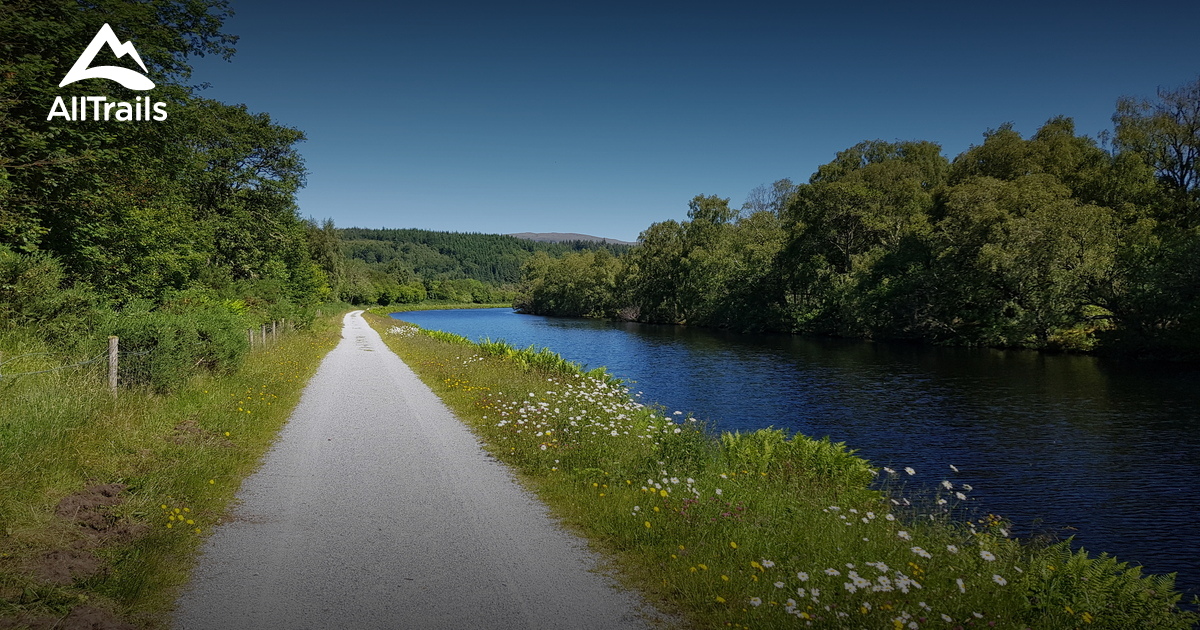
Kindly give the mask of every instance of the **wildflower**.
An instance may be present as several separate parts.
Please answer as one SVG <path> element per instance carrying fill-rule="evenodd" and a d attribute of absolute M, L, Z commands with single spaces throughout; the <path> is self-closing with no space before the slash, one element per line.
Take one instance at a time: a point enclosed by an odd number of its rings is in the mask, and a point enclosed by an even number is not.
<path fill-rule="evenodd" d="M 722 489 L 718 488 L 715 489 L 715 494 L 718 495 L 722 495 L 723 493 Z"/>
<path fill-rule="evenodd" d="M 955 494 L 956 498 L 963 501 L 967 500 L 967 497 L 964 493 L 960 492 L 956 492 Z"/>
<path fill-rule="evenodd" d="M 959 550 L 957 546 L 956 546 L 952 544 L 951 545 L 947 545 L 947 550 L 952 553 L 958 553 Z"/>
<path fill-rule="evenodd" d="M 651 522 L 649 521 L 645 521 L 643 525 L 647 528 L 651 528 Z"/>
<path fill-rule="evenodd" d="M 941 617 L 945 622 L 950 623 L 948 622 L 953 622 L 953 618 L 948 615 L 942 612 Z"/>
<path fill-rule="evenodd" d="M 948 490 L 952 490 L 953 488 L 953 484 L 947 480 L 942 480 L 941 484 L 944 488 Z"/>
<path fill-rule="evenodd" d="M 911 547 L 912 552 L 922 557 L 931 560 L 932 556 L 929 552 L 918 546 Z"/>
<path fill-rule="evenodd" d="M 913 468 L 909 467 L 905 467 L 904 469 L 907 474 L 911 475 L 915 475 L 917 473 L 916 472 Z"/>
<path fill-rule="evenodd" d="M 998 574 L 993 574 L 992 578 L 994 582 L 1001 586 L 1007 585 L 1007 580 Z"/>
<path fill-rule="evenodd" d="M 906 531 L 902 530 L 897 532 L 897 536 L 905 540 L 911 540 L 911 535 Z"/>
<path fill-rule="evenodd" d="M 716 596 L 715 599 L 716 602 L 721 603 L 725 603 L 726 601 L 725 599 L 719 596 Z"/>
<path fill-rule="evenodd" d="M 956 582 L 956 583 L 960 592 L 965 594 L 966 591 L 964 583 L 962 579 L 957 577 Z"/>
<path fill-rule="evenodd" d="M 952 464 L 949 465 L 950 469 L 957 473 L 959 472 L 959 469 L 955 466 Z"/>
<path fill-rule="evenodd" d="M 809 574 L 806 572 L 801 571 L 797 573 L 797 578 L 802 581 L 808 581 L 809 579 Z"/>
<path fill-rule="evenodd" d="M 968 491 L 969 491 L 973 490 L 973 487 L 969 484 L 964 484 L 966 483 L 962 484 L 962 488 Z"/>
<path fill-rule="evenodd" d="M 980 555 L 984 560 L 989 561 L 994 561 L 995 557 L 992 553 L 986 550 L 981 550 Z"/>
<path fill-rule="evenodd" d="M 776 588 L 783 588 L 785 587 L 785 583 L 781 581 L 777 581 L 773 583 Z"/>
<path fill-rule="evenodd" d="M 896 471 L 888 467 L 883 467 L 884 471 L 890 474 L 896 474 Z"/>
<path fill-rule="evenodd" d="M 830 576 L 839 576 L 842 574 L 836 569 L 832 568 L 828 568 L 823 571 Z"/>
<path fill-rule="evenodd" d="M 885 520 L 890 521 L 895 521 L 895 517 L 896 518 L 893 514 L 889 513 L 885 515 Z"/>
<path fill-rule="evenodd" d="M 757 597 L 753 597 L 748 601 L 751 605 L 756 607 L 761 605 L 763 603 L 762 602 L 761 598 Z"/>
<path fill-rule="evenodd" d="M 729 544 L 731 548 L 736 549 L 737 549 L 738 545 L 737 546 L 736 542 L 731 541 Z"/>
<path fill-rule="evenodd" d="M 766 568 L 772 568 L 776 565 L 773 561 L 765 559 L 761 560 L 761 565 Z"/>

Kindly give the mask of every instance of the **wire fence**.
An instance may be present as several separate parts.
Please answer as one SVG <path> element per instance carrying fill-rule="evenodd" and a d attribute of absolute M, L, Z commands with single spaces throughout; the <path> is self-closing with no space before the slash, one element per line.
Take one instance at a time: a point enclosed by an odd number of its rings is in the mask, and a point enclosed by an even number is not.
<path fill-rule="evenodd" d="M 6 358 L 0 353 L 0 381 L 20 377 L 38 375 L 86 366 L 108 360 L 108 387 L 115 395 L 118 389 L 122 358 L 132 358 L 150 355 L 161 351 L 161 349 L 154 349 L 131 351 L 120 351 L 120 337 L 110 336 L 108 340 L 108 349 L 104 352 L 84 360 L 39 370 L 20 372 L 9 372 L 5 368 L 22 360 L 32 357 L 60 356 L 60 353 L 44 352 L 28 352 Z M 261 348 L 276 340 L 281 329 L 286 329 L 288 322 L 284 319 L 262 324 L 257 330 L 253 328 L 247 329 L 249 349 Z"/>

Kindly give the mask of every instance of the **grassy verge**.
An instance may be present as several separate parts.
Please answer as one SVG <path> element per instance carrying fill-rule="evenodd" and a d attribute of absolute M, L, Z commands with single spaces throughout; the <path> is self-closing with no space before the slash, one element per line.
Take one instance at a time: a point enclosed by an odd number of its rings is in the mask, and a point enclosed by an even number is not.
<path fill-rule="evenodd" d="M 235 373 L 197 376 L 169 395 L 157 395 L 145 389 L 121 390 L 115 400 L 104 386 L 103 363 L 50 373 L 0 379 L 0 626 L 85 627 L 124 620 L 141 627 L 164 627 L 179 586 L 184 585 L 202 540 L 222 518 L 243 478 L 254 470 L 285 421 L 322 356 L 339 341 L 340 317 L 319 318 L 310 330 L 285 332 L 268 345 L 254 349 Z M 17 332 L 0 340 L 6 356 L 36 352 L 40 347 Z M 26 373 L 53 366 L 55 357 L 31 354 L 22 367 Z"/>
<path fill-rule="evenodd" d="M 698 628 L 763 628 L 803 626 L 839 628 L 1189 628 L 1197 616 L 1180 610 L 1172 576 L 1148 576 L 1112 558 L 1071 551 L 1067 544 L 1032 545 L 1008 538 L 1007 524 L 995 517 L 965 519 L 972 488 L 954 481 L 950 468 L 937 495 L 906 499 L 902 492 L 906 470 L 875 469 L 840 444 L 769 430 L 714 438 L 690 419 L 635 402 L 627 390 L 600 371 L 587 374 L 549 351 L 518 350 L 500 343 L 477 344 L 453 334 L 427 331 L 373 314 L 367 317 L 386 341 L 473 429 L 494 455 L 516 469 L 563 520 L 612 555 L 626 580 Z"/>

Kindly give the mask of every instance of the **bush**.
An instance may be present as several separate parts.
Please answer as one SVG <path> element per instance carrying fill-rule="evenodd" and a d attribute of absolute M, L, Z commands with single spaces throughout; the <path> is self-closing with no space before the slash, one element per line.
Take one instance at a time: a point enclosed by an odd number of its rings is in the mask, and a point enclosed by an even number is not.
<path fill-rule="evenodd" d="M 34 326 L 41 337 L 59 348 L 75 350 L 78 343 L 84 340 L 93 327 L 98 316 L 100 301 L 97 295 L 84 285 L 72 286 L 67 280 L 61 263 L 51 255 L 44 253 L 22 254 L 0 245 L 0 321 L 10 326 Z"/>
<path fill-rule="evenodd" d="M 219 304 L 202 304 L 186 307 L 177 305 L 168 310 L 150 310 L 130 309 L 114 318 L 109 330 L 120 339 L 121 359 L 119 377 L 122 383 L 130 385 L 147 385 L 159 392 L 166 392 L 176 388 L 201 369 L 217 372 L 229 372 L 241 364 L 250 347 L 245 332 L 248 326 L 243 317 L 231 309 Z"/>

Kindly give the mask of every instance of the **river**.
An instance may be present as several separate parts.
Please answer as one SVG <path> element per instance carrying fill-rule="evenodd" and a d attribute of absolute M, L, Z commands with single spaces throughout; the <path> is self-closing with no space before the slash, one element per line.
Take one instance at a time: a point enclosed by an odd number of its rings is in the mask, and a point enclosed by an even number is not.
<path fill-rule="evenodd" d="M 643 401 L 693 414 L 718 431 L 746 431 L 771 426 L 845 442 L 876 465 L 917 469 L 913 482 L 932 487 L 943 479 L 973 485 L 972 506 L 1011 519 L 1017 535 L 1075 536 L 1075 543 L 1094 553 L 1107 552 L 1153 573 L 1176 573 L 1187 602 L 1200 591 L 1200 501 L 1191 489 L 1191 476 L 1200 464 L 1200 366 L 1125 362 L 1092 357 L 777 335 L 746 335 L 706 329 L 520 315 L 507 308 L 396 313 L 393 317 L 475 339 L 504 340 L 515 346 L 548 347 L 567 358 L 627 379 Z"/>

